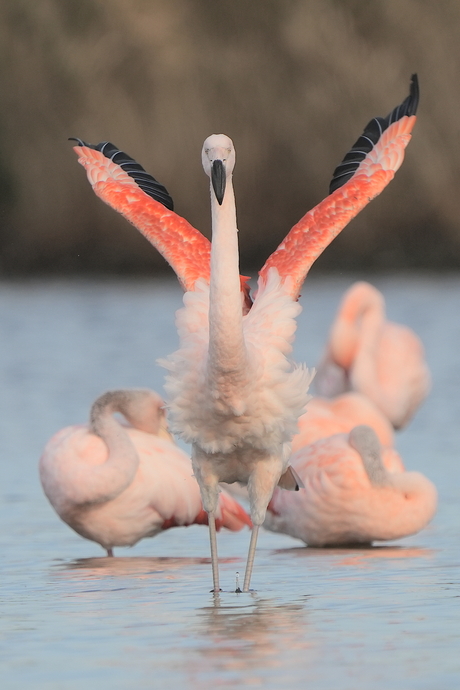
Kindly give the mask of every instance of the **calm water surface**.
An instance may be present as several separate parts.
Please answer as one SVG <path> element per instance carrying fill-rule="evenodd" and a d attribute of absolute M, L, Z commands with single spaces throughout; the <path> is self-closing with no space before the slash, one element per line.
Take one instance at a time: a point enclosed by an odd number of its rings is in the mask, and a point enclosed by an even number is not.
<path fill-rule="evenodd" d="M 154 362 L 177 345 L 172 315 L 182 297 L 174 281 L 0 283 L 0 446 L 1 603 L 0 634 L 1 690 L 160 689 L 250 688 L 336 690 L 457 690 L 460 686 L 460 315 L 460 277 L 384 277 L 371 280 L 385 293 L 390 317 L 413 327 L 423 338 L 433 376 L 433 392 L 408 429 L 398 436 L 398 447 L 409 469 L 419 469 L 437 484 L 440 500 L 438 514 L 430 526 L 417 536 L 368 549 L 308 549 L 294 539 L 265 532 L 260 537 L 251 594 L 234 595 L 235 571 L 243 570 L 250 532 L 219 534 L 223 594 L 213 601 L 206 528 L 175 529 L 129 549 L 116 549 L 116 559 L 105 559 L 101 548 L 77 536 L 56 517 L 41 491 L 37 470 L 38 458 L 47 439 L 62 426 L 86 421 L 92 399 L 108 388 L 145 385 L 162 391 L 163 372 Z M 313 278 L 304 286 L 295 357 L 315 365 L 339 299 L 353 278 Z"/>

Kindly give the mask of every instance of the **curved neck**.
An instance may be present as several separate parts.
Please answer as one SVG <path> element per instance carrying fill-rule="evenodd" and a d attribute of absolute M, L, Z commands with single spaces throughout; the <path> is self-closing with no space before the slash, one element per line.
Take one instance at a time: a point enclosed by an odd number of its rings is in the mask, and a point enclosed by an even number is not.
<path fill-rule="evenodd" d="M 385 307 L 382 295 L 372 286 L 366 283 L 357 283 L 348 291 L 343 300 L 338 315 L 331 332 L 330 346 L 333 359 L 347 371 L 351 368 L 358 353 L 365 356 L 373 351 L 379 339 L 381 328 L 384 322 L 385 314 Z"/>
<path fill-rule="evenodd" d="M 128 434 L 121 424 L 117 422 L 113 416 L 116 411 L 124 414 L 125 407 L 129 404 L 129 396 L 126 391 L 113 391 L 105 394 L 96 400 L 91 409 L 89 431 L 100 437 L 107 446 L 108 453 L 106 461 L 100 465 L 92 466 L 88 473 L 88 490 L 86 494 L 86 503 L 93 504 L 112 500 L 128 487 L 132 481 L 139 465 L 139 456 Z"/>
<path fill-rule="evenodd" d="M 239 268 L 238 240 L 235 202 L 231 175 L 227 179 L 225 194 L 222 204 L 219 206 L 211 185 L 212 234 L 209 324 L 209 351 L 208 370 L 211 375 L 218 376 L 224 372 L 238 374 L 243 372 L 246 362 L 242 323 L 243 318 Z"/>

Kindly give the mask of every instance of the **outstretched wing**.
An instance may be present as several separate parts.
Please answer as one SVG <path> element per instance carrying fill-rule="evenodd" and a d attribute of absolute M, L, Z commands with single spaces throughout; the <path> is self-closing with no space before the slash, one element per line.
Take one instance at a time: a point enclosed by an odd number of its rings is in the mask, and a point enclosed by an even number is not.
<path fill-rule="evenodd" d="M 299 291 L 312 264 L 345 226 L 374 198 L 383 191 L 403 162 L 405 149 L 410 140 L 419 99 L 418 76 L 414 74 L 411 79 L 409 96 L 385 118 L 378 117 L 371 120 L 360 137 L 334 172 L 330 187 L 330 195 L 305 215 L 291 230 L 284 240 L 269 258 L 259 273 L 265 281 L 270 267 L 276 267 L 282 278 L 289 276 L 293 279 L 292 296 L 298 298 Z"/>
<path fill-rule="evenodd" d="M 197 279 L 202 278 L 209 283 L 210 271 L 210 241 L 183 218 L 173 212 L 173 201 L 164 186 L 159 183 L 136 162 L 109 142 L 103 142 L 95 146 L 76 139 L 78 145 L 73 148 L 79 157 L 79 162 L 86 170 L 88 178 L 96 195 L 121 214 L 141 232 L 171 265 L 184 289 L 193 291 Z"/>

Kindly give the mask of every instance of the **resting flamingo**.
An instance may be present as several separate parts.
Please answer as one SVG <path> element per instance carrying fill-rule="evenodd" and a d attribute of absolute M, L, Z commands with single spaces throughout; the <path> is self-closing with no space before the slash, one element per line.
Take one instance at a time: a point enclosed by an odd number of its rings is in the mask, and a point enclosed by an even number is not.
<path fill-rule="evenodd" d="M 291 456 L 291 464 L 300 477 L 304 486 L 295 496 L 276 489 L 269 504 L 264 526 L 273 531 L 285 533 L 302 540 L 310 546 L 327 546 L 363 543 L 368 544 L 378 540 L 392 540 L 413 534 L 425 527 L 435 514 L 437 501 L 437 492 L 433 484 L 419 472 L 404 472 L 401 460 L 394 449 L 381 449 L 376 433 L 369 426 L 356 426 L 349 434 L 338 434 L 322 439 L 302 448 Z"/>
<path fill-rule="evenodd" d="M 190 458 L 174 444 L 166 428 L 163 400 L 155 392 L 145 389 L 127 389 L 107 392 L 96 400 L 91 409 L 89 426 L 70 426 L 56 433 L 47 444 L 40 460 L 40 478 L 45 494 L 61 519 L 82 536 L 99 544 L 112 556 L 114 546 L 132 546 L 144 537 L 151 537 L 171 527 L 195 524 L 207 524 L 207 514 L 203 509 L 198 485 L 193 476 Z M 240 505 L 223 491 L 219 496 L 216 517 L 217 526 L 237 531 L 245 525 L 251 526 L 249 517 Z M 114 412 L 122 413 L 131 426 L 123 426 L 113 416 Z"/>
<path fill-rule="evenodd" d="M 241 300 L 234 200 L 231 184 L 234 150 L 230 140 L 208 143 L 203 156 L 206 172 L 215 178 L 211 190 L 213 214 L 213 247 L 209 264 L 203 257 L 210 249 L 197 231 L 154 199 L 147 202 L 141 189 L 147 174 L 138 164 L 107 142 L 93 147 L 79 140 L 76 149 L 96 193 L 130 220 L 157 246 L 176 271 L 183 286 L 191 290 L 184 297 L 186 306 L 178 321 L 182 344 L 181 350 L 169 359 L 169 388 L 173 429 L 192 443 L 194 468 L 202 490 L 203 504 L 209 513 L 214 592 L 219 590 L 217 551 L 213 523 L 218 481 L 248 483 L 253 529 L 243 590 L 249 589 L 258 530 L 274 487 L 279 480 L 297 489 L 295 475 L 287 469 L 287 456 L 296 421 L 305 403 L 310 375 L 304 368 L 291 369 L 286 358 L 294 332 L 299 290 L 312 263 L 345 225 L 388 184 L 401 164 L 415 119 L 418 96 L 418 83 L 414 74 L 409 97 L 386 118 L 374 118 L 334 173 L 330 196 L 301 219 L 261 269 L 255 303 L 243 320 L 243 312 L 250 308 L 249 299 Z M 148 193 L 154 198 L 156 181 L 150 178 Z M 162 231 L 170 235 L 165 243 Z"/>
<path fill-rule="evenodd" d="M 428 393 L 430 386 L 430 375 L 425 361 L 423 345 L 414 332 L 407 327 L 386 320 L 384 297 L 378 290 L 367 282 L 357 282 L 348 289 L 343 298 L 331 330 L 323 359 L 318 369 L 315 385 L 318 394 L 332 397 L 350 389 L 360 392 L 374 402 L 397 429 L 406 425 Z"/>

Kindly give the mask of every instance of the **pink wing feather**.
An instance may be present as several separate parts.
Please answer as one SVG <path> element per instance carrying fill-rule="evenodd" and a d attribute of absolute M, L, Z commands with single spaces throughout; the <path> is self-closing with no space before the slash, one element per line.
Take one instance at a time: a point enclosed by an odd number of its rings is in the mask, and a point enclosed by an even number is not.
<path fill-rule="evenodd" d="M 409 96 L 385 118 L 374 118 L 367 126 L 361 136 L 336 170 L 331 183 L 331 194 L 305 215 L 291 230 L 287 236 L 267 261 L 259 273 L 265 282 L 270 267 L 276 267 L 282 278 L 290 277 L 292 281 L 292 296 L 296 298 L 310 268 L 316 259 L 349 222 L 374 198 L 381 193 L 394 176 L 404 159 L 404 151 L 411 138 L 411 132 L 416 120 L 415 114 L 419 96 L 417 76 L 413 74 Z"/>
<path fill-rule="evenodd" d="M 301 286 L 312 264 L 349 221 L 386 187 L 403 161 L 405 148 L 411 137 L 410 133 L 415 123 L 415 114 L 418 103 L 418 78 L 413 74 L 409 96 L 385 118 L 374 118 L 335 172 L 331 186 L 331 194 L 302 218 L 291 230 L 285 239 L 269 258 L 259 273 L 264 282 L 271 267 L 276 267 L 282 278 L 292 277 L 292 296 L 297 297 Z M 107 142 L 93 146 L 78 140 L 79 146 L 74 147 L 96 195 L 126 218 L 152 243 L 172 267 L 185 290 L 194 290 L 196 281 L 201 278 L 210 283 L 210 242 L 186 220 L 172 211 L 172 201 L 165 189 L 136 162 Z M 247 309 L 251 306 L 247 278 L 242 276 L 241 285 Z M 160 189 L 159 197 L 143 190 L 149 188 L 149 184 Z M 171 202 L 168 209 L 165 205 L 165 198 Z"/>
<path fill-rule="evenodd" d="M 106 156 L 102 151 L 84 144 L 73 147 L 79 157 L 78 161 L 84 167 L 95 194 L 111 207 L 120 213 L 146 237 L 168 262 L 176 273 L 184 290 L 193 290 L 197 279 L 202 278 L 209 283 L 210 269 L 210 241 L 183 218 L 143 191 L 134 178 L 118 164 Z"/>

